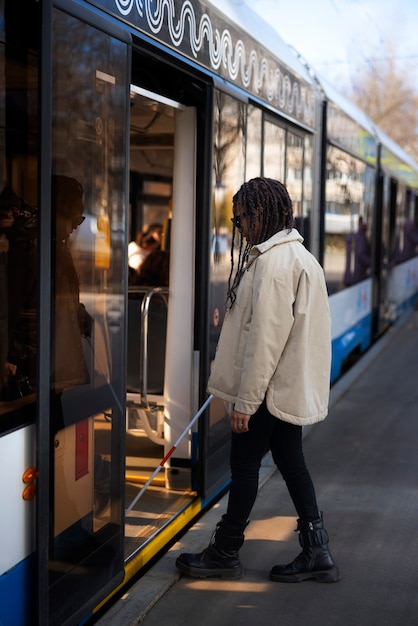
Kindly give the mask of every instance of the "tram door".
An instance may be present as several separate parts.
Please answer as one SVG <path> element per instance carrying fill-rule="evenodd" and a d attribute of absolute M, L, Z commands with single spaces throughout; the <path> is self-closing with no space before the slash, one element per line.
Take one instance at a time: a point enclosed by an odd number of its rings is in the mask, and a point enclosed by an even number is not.
<path fill-rule="evenodd" d="M 65 2 L 65 10 L 53 6 L 50 54 L 52 71 L 51 92 L 43 92 L 43 107 L 52 102 L 50 133 L 51 137 L 50 163 L 41 162 L 42 182 L 50 185 L 51 275 L 40 275 L 41 298 L 49 297 L 50 325 L 44 329 L 46 344 L 50 346 L 50 382 L 48 411 L 41 411 L 39 432 L 49 433 L 49 461 L 40 454 L 40 464 L 50 472 L 49 488 L 41 481 L 45 473 L 41 469 L 38 532 L 39 572 L 48 571 L 39 581 L 39 623 L 56 625 L 75 624 L 99 603 L 123 578 L 124 453 L 125 379 L 123 366 L 125 346 L 125 296 L 127 143 L 126 120 L 128 116 L 130 47 L 118 32 L 108 33 L 108 26 L 84 12 L 80 18 L 70 2 Z M 42 550 L 46 533 L 49 539 L 46 554 Z M 48 493 L 46 504 L 43 494 Z"/>
<path fill-rule="evenodd" d="M 190 436 L 186 437 L 173 455 L 167 468 L 162 471 L 145 492 L 141 491 L 144 484 L 188 424 L 195 409 L 198 380 L 193 349 L 195 261 L 195 235 L 196 117 L 194 109 L 143 87 L 139 82 L 131 85 L 130 106 L 130 185 L 129 228 L 131 241 L 128 247 L 129 280 L 128 299 L 126 487 L 126 554 L 127 558 L 167 523 L 192 497 L 190 460 L 191 456 Z"/>

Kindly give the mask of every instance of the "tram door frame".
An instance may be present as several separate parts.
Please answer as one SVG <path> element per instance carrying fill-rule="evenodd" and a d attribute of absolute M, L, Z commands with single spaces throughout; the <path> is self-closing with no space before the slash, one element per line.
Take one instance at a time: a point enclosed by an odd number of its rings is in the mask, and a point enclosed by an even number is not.
<path fill-rule="evenodd" d="M 51 505 L 54 501 L 54 465 L 55 461 L 52 432 L 53 413 L 51 386 L 51 371 L 52 365 L 50 352 L 52 313 L 52 249 L 51 242 L 54 238 L 54 217 L 51 208 L 51 183 L 53 151 L 53 95 L 52 70 L 54 60 L 53 39 L 54 11 L 65 13 L 70 19 L 99 33 L 102 38 L 108 37 L 109 46 L 115 41 L 126 57 L 125 83 L 120 87 L 125 90 L 125 116 L 128 112 L 130 74 L 131 36 L 115 25 L 108 22 L 92 11 L 68 0 L 50 0 L 42 3 L 42 30 L 40 60 L 41 87 L 40 115 L 39 204 L 42 209 L 40 213 L 39 262 L 38 389 L 37 426 L 36 432 L 38 481 L 36 527 L 36 582 L 37 607 L 35 619 L 41 626 L 74 624 L 81 620 L 123 580 L 124 572 L 123 549 L 123 510 L 124 470 L 122 449 L 125 431 L 124 416 L 124 401 L 125 387 L 123 379 L 119 380 L 121 367 L 117 363 L 124 362 L 125 328 L 123 320 L 114 319 L 114 336 L 110 347 L 111 371 L 108 383 L 103 385 L 103 391 L 84 398 L 92 405 L 84 410 L 93 414 L 100 395 L 114 411 L 111 440 L 117 469 L 112 469 L 111 484 L 112 501 L 111 518 L 122 520 L 120 524 L 116 523 L 110 543 L 102 543 L 106 548 L 111 545 L 113 566 L 105 570 L 105 574 L 98 577 L 89 577 L 89 589 L 82 600 L 78 595 L 77 585 L 65 584 L 66 576 L 58 586 L 58 592 L 51 586 L 50 571 L 50 562 L 54 541 L 54 529 L 51 517 Z M 124 128 L 124 154 L 118 155 L 127 164 L 129 141 L 128 130 Z M 123 236 L 123 224 L 112 224 L 119 237 Z M 123 187 L 125 191 L 128 187 L 128 169 L 125 164 Z M 91 75 L 97 75 L 96 69 L 93 58 L 91 64 Z M 126 232 L 123 241 L 117 247 L 126 250 Z M 101 554 L 93 540 L 91 550 Z M 126 259 L 122 259 L 119 266 L 124 268 Z M 93 471 L 89 460 L 88 472 Z M 123 211 L 127 215 L 126 201 Z M 74 573 L 78 569 L 74 561 Z"/>
<path fill-rule="evenodd" d="M 175 132 L 175 157 L 173 177 L 173 220 L 171 230 L 171 247 L 176 253 L 170 260 L 170 303 L 168 315 L 165 390 L 167 424 L 165 442 L 165 454 L 169 452 L 197 409 L 198 369 L 193 350 L 194 338 L 195 292 L 195 254 L 196 240 L 195 236 L 196 194 L 196 112 L 194 107 L 187 107 L 176 111 Z M 190 438 L 185 438 L 173 453 L 170 464 L 175 465 L 175 458 L 191 459 Z M 182 478 L 181 473 L 189 473 L 179 465 L 173 473 L 167 470 L 167 486 L 177 488 L 188 481 Z"/>
<path fill-rule="evenodd" d="M 196 238 L 196 178 L 197 146 L 196 107 L 184 105 L 155 92 L 151 92 L 141 86 L 140 81 L 135 81 L 131 86 L 131 91 L 140 95 L 151 102 L 161 103 L 174 111 L 174 155 L 169 235 L 170 267 L 169 288 L 164 386 L 164 454 L 168 454 L 198 408 L 199 368 L 197 355 L 194 351 Z M 171 454 L 170 467 L 166 467 L 166 484 L 169 489 L 191 489 L 191 480 L 189 462 L 192 455 L 190 437 L 185 437 Z"/>

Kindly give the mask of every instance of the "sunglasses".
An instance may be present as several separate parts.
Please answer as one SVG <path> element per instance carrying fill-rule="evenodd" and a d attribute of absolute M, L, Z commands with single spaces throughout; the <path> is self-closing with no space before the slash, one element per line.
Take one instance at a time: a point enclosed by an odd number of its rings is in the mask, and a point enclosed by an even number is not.
<path fill-rule="evenodd" d="M 240 228 L 242 224 L 242 218 L 247 214 L 243 213 L 239 215 L 237 215 L 231 218 L 231 222 L 232 222 L 235 228 Z"/>
<path fill-rule="evenodd" d="M 72 224 L 73 228 L 77 228 L 79 226 L 84 222 L 85 218 L 85 216 L 80 216 L 78 217 L 73 219 Z"/>

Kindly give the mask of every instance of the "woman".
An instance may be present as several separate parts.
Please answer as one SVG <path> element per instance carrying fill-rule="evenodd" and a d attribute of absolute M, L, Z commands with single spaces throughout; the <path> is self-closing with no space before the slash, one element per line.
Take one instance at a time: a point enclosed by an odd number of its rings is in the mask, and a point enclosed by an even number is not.
<path fill-rule="evenodd" d="M 302 426 L 322 421 L 326 416 L 328 408 L 331 352 L 330 347 L 330 318 L 327 293 L 322 267 L 302 244 L 303 238 L 293 226 L 292 203 L 284 184 L 268 178 L 256 178 L 244 184 L 233 198 L 233 247 L 237 229 L 241 234 L 238 264 L 233 280 L 233 264 L 231 270 L 227 302 L 227 311 L 208 384 L 208 392 L 233 404 L 230 420 L 232 433 L 231 446 L 231 483 L 227 511 L 217 526 L 213 540 L 203 552 L 196 554 L 181 554 L 176 561 L 177 567 L 186 574 L 197 577 L 219 576 L 226 579 L 240 578 L 243 572 L 238 552 L 244 541 L 244 531 L 257 494 L 259 469 L 263 455 L 270 448 L 274 460 L 285 481 L 299 518 L 297 524 L 302 551 L 290 564 L 274 566 L 269 574 L 272 581 L 299 582 L 310 578 L 320 582 L 336 582 L 340 577 L 328 548 L 328 537 L 317 504 L 315 489 L 304 459 L 302 443 Z"/>

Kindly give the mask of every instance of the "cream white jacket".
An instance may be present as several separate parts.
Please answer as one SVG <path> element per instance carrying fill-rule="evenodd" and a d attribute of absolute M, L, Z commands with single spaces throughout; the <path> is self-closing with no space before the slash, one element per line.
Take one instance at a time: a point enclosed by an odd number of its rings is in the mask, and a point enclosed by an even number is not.
<path fill-rule="evenodd" d="M 208 391 L 216 396 L 233 403 L 238 412 L 253 415 L 266 397 L 269 412 L 281 420 L 300 425 L 307 425 L 323 420 L 328 411 L 331 353 L 331 326 L 327 291 L 323 271 L 316 259 L 303 245 L 303 238 L 294 228 L 290 233 L 286 230 L 278 232 L 268 240 L 253 247 L 246 270 L 238 287 L 236 300 L 224 320 L 208 385 Z"/>

